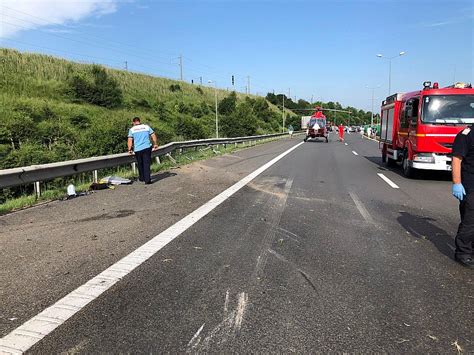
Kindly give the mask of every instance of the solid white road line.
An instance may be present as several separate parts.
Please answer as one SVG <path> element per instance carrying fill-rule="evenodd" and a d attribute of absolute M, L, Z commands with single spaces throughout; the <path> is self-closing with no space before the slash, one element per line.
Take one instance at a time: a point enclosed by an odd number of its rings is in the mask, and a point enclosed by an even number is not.
<path fill-rule="evenodd" d="M 377 173 L 378 176 L 383 179 L 386 183 L 392 187 L 392 188 L 397 189 L 400 187 L 397 185 L 383 174 L 381 173 Z"/>
<path fill-rule="evenodd" d="M 366 221 L 367 222 L 371 224 L 375 224 L 375 223 L 372 217 L 365 207 L 356 194 L 350 191 L 349 193 L 356 206 L 360 213 Z"/>
<path fill-rule="evenodd" d="M 8 334 L 0 340 L 0 353 L 14 354 L 26 351 L 65 322 L 79 311 L 106 291 L 128 274 L 147 260 L 170 242 L 176 238 L 241 189 L 263 172 L 304 143 L 301 142 L 274 158 L 227 189 L 137 249 L 114 264 L 104 271 L 64 297 Z"/>
<path fill-rule="evenodd" d="M 351 152 L 355 155 L 358 156 L 358 153 L 354 151 Z"/>

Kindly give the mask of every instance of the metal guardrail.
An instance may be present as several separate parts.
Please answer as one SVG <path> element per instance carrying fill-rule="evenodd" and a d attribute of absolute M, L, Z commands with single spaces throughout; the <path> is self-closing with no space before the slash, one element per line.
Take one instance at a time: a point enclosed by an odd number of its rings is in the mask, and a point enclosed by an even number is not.
<path fill-rule="evenodd" d="M 10 187 L 32 183 L 35 184 L 36 193 L 39 194 L 39 182 L 44 181 L 51 180 L 55 178 L 64 177 L 86 172 L 93 172 L 94 180 L 97 180 L 97 171 L 101 169 L 116 167 L 121 165 L 132 164 L 135 162 L 135 157 L 127 153 L 118 154 L 80 159 L 53 163 L 0 170 L 0 188 Z M 164 156 L 178 149 L 226 144 L 241 143 L 251 141 L 255 141 L 288 135 L 288 133 L 278 133 L 276 134 L 230 138 L 197 140 L 178 142 L 172 142 L 162 146 L 152 153 L 152 157 L 157 157 Z"/>

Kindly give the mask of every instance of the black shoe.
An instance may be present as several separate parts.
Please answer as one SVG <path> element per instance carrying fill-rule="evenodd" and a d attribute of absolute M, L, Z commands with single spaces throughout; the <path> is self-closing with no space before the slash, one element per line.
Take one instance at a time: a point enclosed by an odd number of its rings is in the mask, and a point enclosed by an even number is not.
<path fill-rule="evenodd" d="M 149 182 L 145 182 L 146 185 L 152 184 L 152 181 L 147 181 Z"/>
<path fill-rule="evenodd" d="M 463 266 L 472 269 L 474 269 L 474 259 L 471 257 L 458 257 L 456 254 L 455 256 L 455 260 Z"/>

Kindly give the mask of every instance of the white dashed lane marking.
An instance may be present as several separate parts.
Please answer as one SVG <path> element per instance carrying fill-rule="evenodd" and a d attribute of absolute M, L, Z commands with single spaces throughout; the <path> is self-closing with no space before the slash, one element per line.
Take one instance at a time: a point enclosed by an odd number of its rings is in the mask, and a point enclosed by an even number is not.
<path fill-rule="evenodd" d="M 358 156 L 358 153 L 354 151 L 351 152 L 355 155 Z"/>
<path fill-rule="evenodd" d="M 399 189 L 399 186 L 397 185 L 383 174 L 381 173 L 377 173 L 377 175 L 381 178 L 390 186 L 395 189 Z"/>

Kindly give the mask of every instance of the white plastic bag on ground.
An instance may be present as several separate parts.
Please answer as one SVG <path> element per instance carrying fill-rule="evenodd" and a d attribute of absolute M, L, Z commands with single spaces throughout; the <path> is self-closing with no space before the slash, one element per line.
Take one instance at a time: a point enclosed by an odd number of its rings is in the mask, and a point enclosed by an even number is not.
<path fill-rule="evenodd" d="M 128 179 L 116 176 L 108 176 L 101 179 L 100 182 L 105 183 L 106 183 L 113 185 L 130 184 L 133 182 L 129 179 Z"/>

